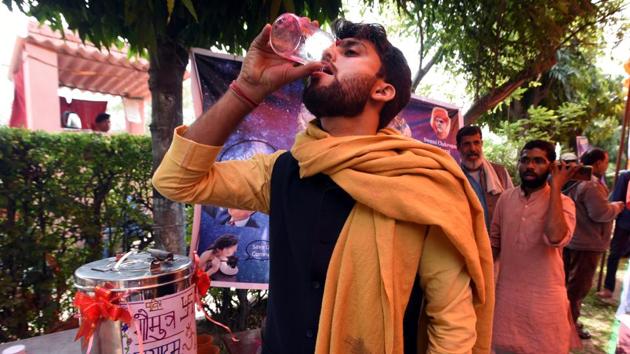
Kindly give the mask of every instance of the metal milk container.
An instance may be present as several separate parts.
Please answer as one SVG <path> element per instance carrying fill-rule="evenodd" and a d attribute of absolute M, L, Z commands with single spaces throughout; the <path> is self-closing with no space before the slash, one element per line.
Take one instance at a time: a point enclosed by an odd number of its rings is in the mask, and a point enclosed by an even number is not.
<path fill-rule="evenodd" d="M 193 265 L 188 257 L 176 255 L 158 250 L 148 250 L 150 252 L 128 253 L 118 259 L 114 257 L 104 259 L 86 264 L 77 269 L 74 274 L 75 286 L 77 290 L 93 297 L 97 288 L 106 288 L 110 291 L 119 307 L 128 311 L 131 316 L 131 324 L 105 319 L 99 321 L 94 333 L 91 353 L 104 354 L 136 354 L 141 352 L 154 354 L 171 353 L 197 353 L 195 311 L 195 286 L 192 281 Z"/>

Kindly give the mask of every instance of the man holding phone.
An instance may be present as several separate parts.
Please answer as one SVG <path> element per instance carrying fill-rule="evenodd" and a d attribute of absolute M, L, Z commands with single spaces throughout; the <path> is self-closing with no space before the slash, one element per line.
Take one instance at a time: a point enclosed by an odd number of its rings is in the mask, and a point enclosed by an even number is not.
<path fill-rule="evenodd" d="M 592 336 L 577 321 L 580 314 L 581 303 L 591 288 L 594 274 L 600 257 L 609 245 L 612 226 L 612 222 L 624 208 L 624 202 L 607 202 L 608 189 L 600 180 L 607 170 L 609 160 L 607 152 L 598 148 L 594 148 L 582 155 L 580 161 L 583 165 L 581 170 L 592 167 L 592 178 L 588 181 L 580 181 L 565 189 L 564 193 L 574 200 L 576 208 L 576 227 L 571 241 L 565 248 L 563 252 L 567 290 L 573 320 L 580 338 L 587 339 Z M 575 176 L 581 177 L 584 173 Z"/>
<path fill-rule="evenodd" d="M 564 283 L 562 257 L 562 247 L 569 242 L 575 226 L 575 205 L 569 198 L 561 193 L 561 188 L 575 173 L 579 167 L 555 163 L 556 157 L 554 145 L 548 141 L 534 140 L 525 144 L 520 153 L 518 167 L 521 185 L 504 191 L 499 198 L 494 212 L 490 235 L 494 256 L 500 263 L 496 288 L 496 302 L 493 326 L 493 348 L 497 354 L 512 353 L 569 353 L 572 330 L 567 314 L 568 310 L 566 289 Z"/>

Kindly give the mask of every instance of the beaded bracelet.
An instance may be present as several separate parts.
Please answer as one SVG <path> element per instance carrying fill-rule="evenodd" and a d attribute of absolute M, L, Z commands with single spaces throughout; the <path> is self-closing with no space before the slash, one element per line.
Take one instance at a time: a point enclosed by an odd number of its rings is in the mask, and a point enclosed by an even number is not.
<path fill-rule="evenodd" d="M 250 106 L 251 109 L 255 109 L 259 104 L 260 103 L 257 103 L 246 95 L 238 85 L 234 79 L 229 86 L 229 89 L 240 99 L 249 106 Z"/>

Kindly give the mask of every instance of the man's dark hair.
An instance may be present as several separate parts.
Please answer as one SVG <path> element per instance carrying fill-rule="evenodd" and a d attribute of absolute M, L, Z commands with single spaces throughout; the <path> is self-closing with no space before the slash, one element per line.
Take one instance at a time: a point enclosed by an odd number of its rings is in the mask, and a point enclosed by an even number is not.
<path fill-rule="evenodd" d="M 581 156 L 580 161 L 582 164 L 591 166 L 600 161 L 604 160 L 607 156 L 607 152 L 599 148 L 592 148 Z"/>
<path fill-rule="evenodd" d="M 481 129 L 477 126 L 465 126 L 461 128 L 460 128 L 458 132 L 457 131 L 456 140 L 457 146 L 461 145 L 461 141 L 464 136 L 468 136 L 479 135 L 481 139 L 483 138 Z"/>
<path fill-rule="evenodd" d="M 238 240 L 237 236 L 230 234 L 224 234 L 216 239 L 213 244 L 209 246 L 207 250 L 221 250 L 238 244 Z"/>
<path fill-rule="evenodd" d="M 104 121 L 110 119 L 110 115 L 104 112 L 100 113 L 96 116 L 95 121 L 97 123 L 103 122 Z"/>
<path fill-rule="evenodd" d="M 393 99 L 385 103 L 380 113 L 379 124 L 379 129 L 384 127 L 406 106 L 410 99 L 411 93 L 411 72 L 404 56 L 400 50 L 392 45 L 388 40 L 385 29 L 380 24 L 371 24 L 355 23 L 342 19 L 338 19 L 332 23 L 333 32 L 338 39 L 353 38 L 370 41 L 374 46 L 381 62 L 381 67 L 377 75 L 395 88 L 396 94 Z"/>
<path fill-rule="evenodd" d="M 521 156 L 524 150 L 530 150 L 536 148 L 545 151 L 547 159 L 551 162 L 554 162 L 556 159 L 555 146 L 551 142 L 543 140 L 533 140 L 526 143 L 519 153 Z"/>

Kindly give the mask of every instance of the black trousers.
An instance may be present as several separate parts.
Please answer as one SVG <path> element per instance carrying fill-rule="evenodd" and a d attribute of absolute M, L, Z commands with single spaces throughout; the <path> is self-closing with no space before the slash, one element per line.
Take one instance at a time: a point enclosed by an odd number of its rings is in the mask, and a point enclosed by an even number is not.
<path fill-rule="evenodd" d="M 603 252 L 589 251 L 581 251 L 564 248 L 563 255 L 567 292 L 570 303 L 572 318 L 575 323 L 579 317 L 582 300 L 585 298 L 592 286 L 594 276 L 598 263 L 600 257 Z"/>
<path fill-rule="evenodd" d="M 628 253 L 630 246 L 630 231 L 617 226 L 616 225 L 610 247 L 610 253 L 607 260 L 606 273 L 604 287 L 612 292 L 615 290 L 616 282 L 616 274 L 621 256 L 622 257 Z"/>

